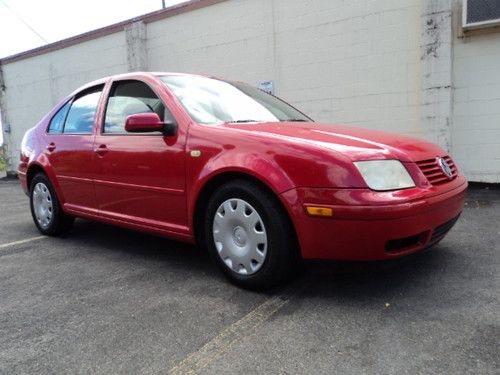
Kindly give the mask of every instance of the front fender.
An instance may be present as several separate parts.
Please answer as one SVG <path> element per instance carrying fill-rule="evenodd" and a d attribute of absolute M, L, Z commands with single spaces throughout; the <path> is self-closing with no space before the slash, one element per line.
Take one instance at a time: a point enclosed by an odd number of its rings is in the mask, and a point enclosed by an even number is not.
<path fill-rule="evenodd" d="M 199 195 L 205 185 L 219 174 L 230 172 L 244 173 L 257 179 L 267 186 L 279 197 L 283 193 L 296 187 L 365 187 L 364 182 L 356 171 L 351 161 L 343 155 L 330 149 L 308 142 L 247 130 L 231 128 L 218 125 L 201 125 L 194 123 L 190 127 L 186 148 L 186 172 L 187 208 L 190 218 L 192 218 Z"/>
<path fill-rule="evenodd" d="M 261 155 L 253 154 L 247 154 L 243 155 L 236 152 L 230 152 L 218 155 L 203 165 L 203 167 L 191 175 L 188 198 L 188 206 L 189 218 L 193 218 L 195 207 L 201 192 L 208 183 L 222 174 L 231 173 L 237 173 L 250 176 L 258 180 L 264 184 L 279 197 L 282 192 L 292 189 L 294 185 L 290 178 L 285 173 L 276 163 L 269 159 L 264 159 Z"/>
<path fill-rule="evenodd" d="M 237 172 L 247 174 L 258 179 L 266 185 L 277 194 L 279 194 L 294 187 L 294 183 L 281 167 L 273 160 L 254 153 L 244 154 L 235 151 L 223 153 L 208 161 L 200 171 L 196 179 L 196 189 L 193 191 L 199 191 L 201 186 L 205 185 L 205 183 L 217 175 L 228 172 Z"/>

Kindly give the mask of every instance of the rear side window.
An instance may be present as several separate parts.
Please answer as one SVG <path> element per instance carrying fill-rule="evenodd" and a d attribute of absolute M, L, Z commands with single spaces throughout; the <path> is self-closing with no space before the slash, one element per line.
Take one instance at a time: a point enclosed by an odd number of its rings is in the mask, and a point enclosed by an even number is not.
<path fill-rule="evenodd" d="M 85 91 L 74 99 L 69 110 L 65 123 L 63 133 L 68 134 L 92 134 L 95 117 L 96 112 L 103 86 L 99 86 Z"/>
<path fill-rule="evenodd" d="M 109 134 L 125 134 L 125 123 L 128 116 L 140 113 L 156 113 L 163 122 L 166 116 L 169 120 L 173 119 L 170 113 L 165 107 L 163 103 L 150 87 L 142 81 L 126 80 L 128 81 L 120 81 L 114 84 L 109 97 L 106 112 L 104 128 L 104 133 Z"/>
<path fill-rule="evenodd" d="M 71 100 L 62 107 L 59 110 L 53 117 L 49 125 L 48 133 L 57 134 L 59 134 L 63 132 L 64 124 L 68 110 L 71 104 Z"/>

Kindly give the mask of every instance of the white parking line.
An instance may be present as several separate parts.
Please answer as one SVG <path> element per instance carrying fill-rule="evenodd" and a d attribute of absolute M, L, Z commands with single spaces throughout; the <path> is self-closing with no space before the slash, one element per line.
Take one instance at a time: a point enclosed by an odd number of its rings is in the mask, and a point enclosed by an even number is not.
<path fill-rule="evenodd" d="M 276 296 L 267 299 L 260 305 L 240 319 L 226 328 L 218 335 L 202 347 L 197 351 L 191 354 L 177 365 L 166 372 L 171 375 L 178 374 L 197 374 L 227 351 L 236 343 L 251 332 L 288 303 L 291 296 Z"/>
<path fill-rule="evenodd" d="M 47 238 L 47 236 L 36 236 L 38 237 L 34 237 L 22 240 L 12 242 L 0 245 L 0 249 L 3 249 L 8 247 L 26 243 L 42 239 Z"/>

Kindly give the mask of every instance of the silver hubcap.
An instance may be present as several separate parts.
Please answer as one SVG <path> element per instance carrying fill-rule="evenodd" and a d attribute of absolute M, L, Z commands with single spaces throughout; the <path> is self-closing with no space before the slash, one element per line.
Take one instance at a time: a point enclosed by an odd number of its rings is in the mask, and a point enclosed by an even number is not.
<path fill-rule="evenodd" d="M 41 227 L 45 229 L 50 225 L 52 219 L 53 213 L 53 203 L 52 198 L 50 192 L 48 188 L 45 184 L 40 182 L 35 185 L 33 192 L 33 206 L 35 214 L 36 219 Z"/>
<path fill-rule="evenodd" d="M 267 236 L 264 224 L 259 214 L 250 204 L 243 200 L 239 199 L 229 199 L 222 203 L 217 210 L 213 222 L 213 237 L 218 254 L 227 266 L 236 273 L 243 275 L 250 275 L 258 271 L 262 266 L 266 258 L 267 252 Z"/>

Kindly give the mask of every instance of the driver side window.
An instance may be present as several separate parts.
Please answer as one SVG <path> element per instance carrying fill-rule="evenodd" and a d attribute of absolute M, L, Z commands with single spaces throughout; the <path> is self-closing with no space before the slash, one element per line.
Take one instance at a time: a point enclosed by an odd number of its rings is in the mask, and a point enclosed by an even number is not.
<path fill-rule="evenodd" d="M 166 116 L 168 120 L 173 117 L 163 103 L 148 85 L 140 81 L 129 80 L 116 82 L 113 86 L 107 104 L 103 133 L 108 134 L 128 134 L 125 130 L 125 123 L 128 116 L 140 113 L 156 113 L 163 122 Z"/>

